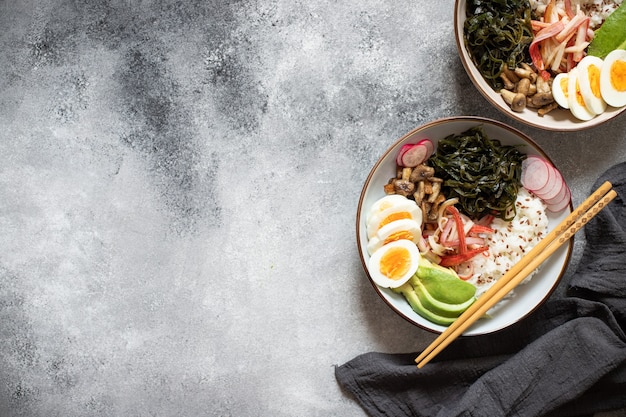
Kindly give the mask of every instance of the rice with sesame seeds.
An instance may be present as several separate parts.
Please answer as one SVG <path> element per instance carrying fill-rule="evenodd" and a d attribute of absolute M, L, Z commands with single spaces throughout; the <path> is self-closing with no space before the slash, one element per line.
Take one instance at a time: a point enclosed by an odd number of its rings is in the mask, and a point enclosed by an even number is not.
<path fill-rule="evenodd" d="M 544 237 L 548 230 L 548 221 L 545 204 L 539 199 L 523 188 L 520 188 L 516 202 L 516 216 L 511 222 L 500 219 L 495 219 L 490 227 L 495 231 L 488 239 L 489 252 L 488 256 L 477 256 L 472 260 L 473 274 L 468 281 L 475 285 L 477 289 L 476 295 L 478 296 L 487 290 Z M 534 271 L 522 283 L 527 283 L 537 271 Z"/>
<path fill-rule="evenodd" d="M 599 28 L 606 18 L 621 5 L 622 0 L 572 0 L 571 3 L 574 8 L 579 6 L 584 13 L 590 18 L 589 27 L 594 30 Z M 531 7 L 539 16 L 543 16 L 545 10 L 550 0 L 530 0 Z M 563 4 L 563 0 L 557 0 L 556 4 L 562 9 L 564 8 Z"/>

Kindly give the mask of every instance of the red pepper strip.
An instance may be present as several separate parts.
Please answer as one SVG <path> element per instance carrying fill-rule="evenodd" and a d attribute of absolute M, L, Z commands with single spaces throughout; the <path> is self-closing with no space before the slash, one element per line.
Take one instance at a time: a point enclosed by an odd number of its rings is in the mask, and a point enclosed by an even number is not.
<path fill-rule="evenodd" d="M 457 266 L 464 262 L 468 261 L 475 256 L 480 254 L 488 250 L 490 248 L 487 246 L 484 246 L 471 250 L 466 251 L 466 253 L 460 254 L 443 256 L 439 265 L 446 267 Z"/>
<path fill-rule="evenodd" d="M 464 254 L 467 252 L 467 248 L 465 240 L 465 236 L 464 225 L 459 212 L 454 206 L 451 205 L 446 207 L 446 210 L 452 215 L 456 225 L 457 230 L 457 234 L 459 238 L 459 250 L 460 254 Z"/>
<path fill-rule="evenodd" d="M 544 40 L 556 35 L 562 31 L 566 25 L 560 20 L 553 23 L 549 26 L 543 29 L 536 33 L 534 38 L 529 47 L 529 53 L 533 62 L 533 63 L 538 70 L 544 70 L 545 68 L 544 63 L 539 50 L 540 43 Z"/>
<path fill-rule="evenodd" d="M 495 230 L 487 226 L 476 224 L 475 224 L 470 228 L 469 233 L 493 233 L 494 231 Z"/>

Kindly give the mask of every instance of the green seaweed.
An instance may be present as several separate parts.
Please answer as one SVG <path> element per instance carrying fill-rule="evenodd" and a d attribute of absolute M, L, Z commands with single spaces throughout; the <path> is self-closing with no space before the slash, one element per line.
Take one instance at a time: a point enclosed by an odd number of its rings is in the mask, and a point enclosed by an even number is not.
<path fill-rule="evenodd" d="M 523 62 L 529 62 L 528 47 L 533 39 L 533 35 L 531 23 L 531 8 L 528 0 L 467 0 L 466 19 L 464 25 L 464 37 L 465 45 L 475 65 L 486 80 L 496 91 L 504 87 L 500 75 L 505 67 L 513 69 Z"/>
<path fill-rule="evenodd" d="M 492 214 L 506 220 L 511 220 L 515 215 L 515 203 L 521 182 L 522 162 L 526 157 L 516 146 L 504 145 L 497 139 L 490 139 L 484 132 L 481 125 L 471 128 L 460 134 L 452 134 L 439 141 L 436 153 L 428 160 L 435 169 L 436 176 L 444 179 L 442 189 L 447 198 L 459 198 L 459 210 L 463 212 L 472 218 L 479 218 L 487 214 Z"/>

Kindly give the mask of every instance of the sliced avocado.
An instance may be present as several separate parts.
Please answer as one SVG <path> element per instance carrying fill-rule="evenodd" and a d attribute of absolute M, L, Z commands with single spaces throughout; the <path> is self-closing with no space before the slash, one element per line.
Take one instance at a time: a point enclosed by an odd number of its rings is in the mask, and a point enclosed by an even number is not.
<path fill-rule="evenodd" d="M 432 298 L 443 303 L 448 304 L 459 305 L 467 302 L 475 296 L 476 288 L 471 283 L 461 280 L 456 273 L 452 270 L 430 262 L 422 257 L 416 274 L 422 285 Z"/>
<path fill-rule="evenodd" d="M 417 276 L 414 276 L 410 281 L 423 307 L 436 314 L 446 317 L 456 318 L 466 310 L 476 300 L 473 296 L 465 302 L 457 304 L 451 304 L 442 302 L 434 298 L 426 289 Z"/>
<path fill-rule="evenodd" d="M 434 323 L 444 326 L 449 326 L 457 318 L 445 317 L 437 314 L 430 311 L 423 306 L 416 292 L 409 281 L 398 288 L 392 289 L 396 292 L 403 294 L 414 311 L 421 316 Z"/>

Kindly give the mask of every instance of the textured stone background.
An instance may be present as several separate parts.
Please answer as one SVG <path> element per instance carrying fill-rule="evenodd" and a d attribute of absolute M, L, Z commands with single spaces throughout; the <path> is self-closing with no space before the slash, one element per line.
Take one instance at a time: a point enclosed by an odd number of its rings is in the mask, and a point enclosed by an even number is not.
<path fill-rule="evenodd" d="M 421 123 L 451 115 L 479 115 L 505 121 L 535 138 L 559 166 L 573 189 L 575 205 L 587 196 L 593 181 L 608 166 L 626 159 L 626 117 L 620 117 L 606 126 L 578 133 L 552 133 L 521 126 L 493 109 L 474 89 L 460 63 L 453 37 L 452 1 L 302 1 L 298 0 L 184 1 L 97 1 L 41 0 L 0 3 L 0 416 L 363 416 L 361 409 L 337 388 L 332 367 L 366 351 L 404 352 L 424 347 L 433 338 L 392 313 L 372 290 L 361 269 L 354 238 L 355 213 L 360 190 L 372 164 L 391 142 Z M 577 237 L 572 268 L 576 263 L 584 241 Z"/>

